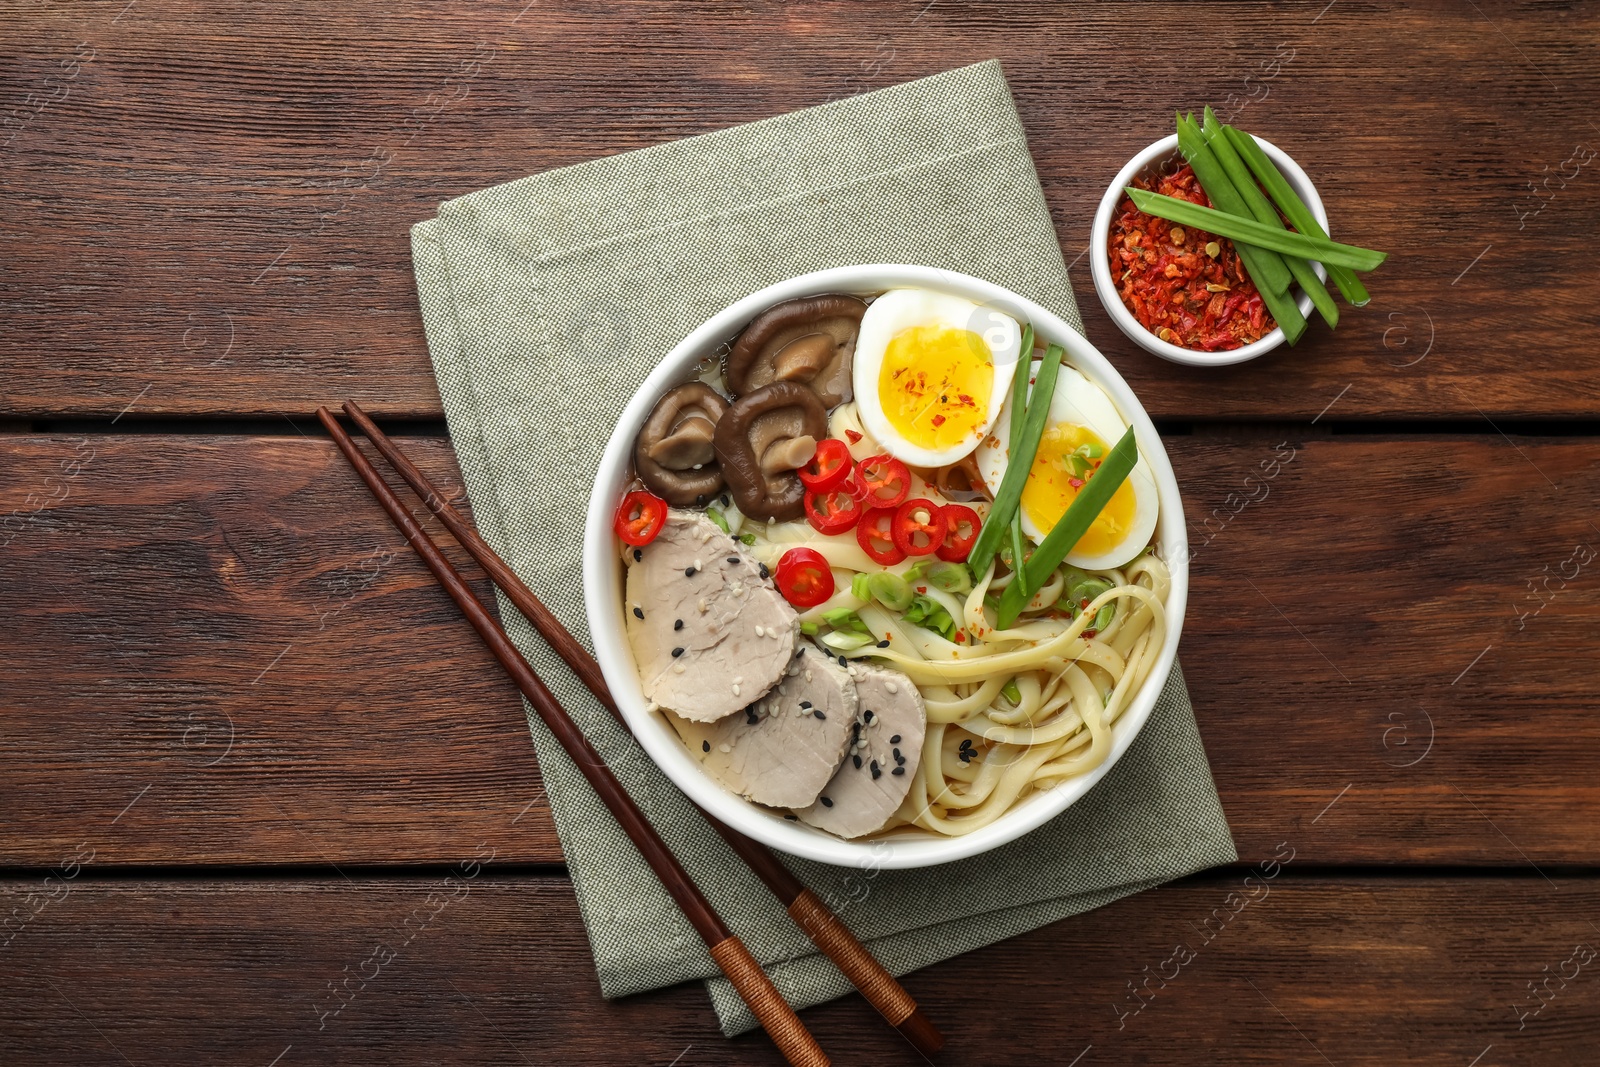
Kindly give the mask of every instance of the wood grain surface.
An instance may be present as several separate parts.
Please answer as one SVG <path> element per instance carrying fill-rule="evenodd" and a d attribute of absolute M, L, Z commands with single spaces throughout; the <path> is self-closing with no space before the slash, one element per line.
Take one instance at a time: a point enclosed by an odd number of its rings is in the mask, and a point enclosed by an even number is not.
<path fill-rule="evenodd" d="M 609 1004 L 601 999 L 571 891 L 563 879 L 500 877 L 491 862 L 473 879 L 138 882 L 74 885 L 19 930 L 0 956 L 0 1005 L 9 1051 L 22 1062 L 315 1064 L 360 1061 L 405 1064 L 765 1064 L 782 1062 L 762 1036 L 722 1039 L 701 987 L 690 985 Z M 947 1065 L 1282 1064 L 1394 1065 L 1494 1063 L 1590 1063 L 1600 1018 L 1599 933 L 1582 916 L 1600 909 L 1600 892 L 1591 880 L 1509 878 L 1299 877 L 1293 842 L 1267 852 L 1291 861 L 1256 874 L 1194 879 L 1145 893 L 910 976 L 906 985 L 935 1019 L 947 1022 L 950 1042 L 937 1061 Z M 898 1065 L 925 1062 L 854 995 L 802 1015 L 835 1063 Z M 127 960 L 140 960 L 141 981 L 131 982 Z M 13 898 L 37 887 L 10 883 Z"/>
<path fill-rule="evenodd" d="M 100 851 L 100 864 L 450 862 L 465 834 L 522 863 L 560 861 L 518 696 L 328 441 L 285 436 L 0 437 L 0 516 L 55 493 L 47 508 L 14 525 L 0 574 L 0 692 L 34 713 L 0 716 L 0 749 L 25 756 L 0 762 L 0 793 L 9 798 L 0 862 L 40 867 L 141 795 Z M 1181 655 L 1224 805 L 1243 853 L 1259 851 L 1296 832 L 1312 862 L 1592 864 L 1600 845 L 1593 766 L 1600 753 L 1594 619 L 1600 607 L 1600 535 L 1584 512 L 1600 494 L 1600 449 L 1587 440 L 1414 435 L 1321 437 L 1316 428 L 1168 439 L 1188 511 L 1194 575 Z M 457 479 L 445 440 L 410 437 L 403 445 L 433 478 Z M 74 478 L 60 468 L 87 459 Z"/>
<path fill-rule="evenodd" d="M 415 301 L 407 229 L 447 199 L 539 171 L 700 134 L 999 56 L 1004 63 L 1088 329 L 1162 425 L 1183 492 L 1194 560 L 1181 661 L 1241 861 L 913 974 L 906 986 L 952 1039 L 943 1064 L 1568 1064 L 1594 1061 L 1600 982 L 1600 714 L 1600 359 L 1586 253 L 1600 216 L 1600 8 L 1534 0 L 1179 4 L 798 0 L 269 6 L 226 0 L 95 0 L 0 9 L 0 1062 L 768 1064 L 777 1054 L 760 1035 L 725 1041 L 697 985 L 604 1003 L 515 691 L 316 427 L 314 407 L 353 398 L 382 420 L 432 478 L 457 481 Z M 1123 161 L 1170 129 L 1172 109 L 1205 105 L 1287 149 L 1314 177 L 1338 238 L 1387 250 L 1370 305 L 1264 361 L 1202 373 L 1147 357 L 1114 328 L 1091 289 L 1087 242 L 1094 207 Z M 804 1013 L 837 1064 L 922 1062 L 857 996 Z M 446 546 L 481 593 L 484 574 Z"/>
<path fill-rule="evenodd" d="M 531 4 L 526 0 L 437 8 L 331 5 L 307 11 L 181 0 L 111 0 L 68 7 L 24 6 L 0 15 L 4 253 L 0 258 L 0 417 L 310 414 L 317 404 L 353 397 L 376 415 L 438 418 L 440 411 L 417 313 L 406 231 L 446 198 L 543 170 L 715 130 L 996 56 L 1004 61 L 1092 338 L 1120 365 L 1153 414 L 1178 418 L 1315 416 L 1340 393 L 1332 418 L 1592 416 L 1600 412 L 1600 354 L 1576 340 L 1594 326 L 1593 295 L 1581 263 L 1600 220 L 1600 131 L 1592 117 L 1600 79 L 1600 11 L 1584 5 L 1432 2 L 1398 8 L 1343 2 L 1213 6 L 1203 17 L 1184 5 L 781 2 Z M 1307 168 L 1328 204 L 1335 235 L 1392 253 L 1371 281 L 1374 303 L 1263 363 L 1216 373 L 1175 368 L 1135 349 L 1100 310 L 1082 255 L 1097 200 L 1127 157 L 1170 130 L 1172 108 L 1205 105 L 1285 147 Z"/>

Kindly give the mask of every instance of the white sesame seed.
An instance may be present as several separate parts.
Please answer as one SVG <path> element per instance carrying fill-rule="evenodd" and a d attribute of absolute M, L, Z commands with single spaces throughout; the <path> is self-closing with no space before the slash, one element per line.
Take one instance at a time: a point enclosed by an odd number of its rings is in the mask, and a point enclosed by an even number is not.
<path fill-rule="evenodd" d="M 735 698 L 741 695 L 741 689 L 739 684 L 735 684 L 731 686 L 732 690 L 732 694 Z"/>
<path fill-rule="evenodd" d="M 764 637 L 766 633 L 765 628 L 759 624 L 754 627 L 755 636 L 760 637 Z"/>
<path fill-rule="evenodd" d="M 808 682 L 813 680 L 813 674 L 810 669 L 806 669 L 804 673 L 805 679 Z"/>
<path fill-rule="evenodd" d="M 703 570 L 703 561 L 697 558 L 694 562 L 694 566 L 697 571 Z"/>
<path fill-rule="evenodd" d="M 892 681 L 885 682 L 885 688 L 889 694 L 896 694 L 899 690 L 898 684 Z"/>
<path fill-rule="evenodd" d="M 743 676 L 736 676 L 733 680 L 733 685 L 737 687 L 742 684 L 744 680 Z"/>
<path fill-rule="evenodd" d="M 673 669 L 675 674 L 681 674 L 685 673 L 685 666 L 680 663 L 675 665 Z"/>
<path fill-rule="evenodd" d="M 731 746 L 726 743 L 722 743 L 717 746 L 719 752 L 726 754 L 731 752 Z"/>

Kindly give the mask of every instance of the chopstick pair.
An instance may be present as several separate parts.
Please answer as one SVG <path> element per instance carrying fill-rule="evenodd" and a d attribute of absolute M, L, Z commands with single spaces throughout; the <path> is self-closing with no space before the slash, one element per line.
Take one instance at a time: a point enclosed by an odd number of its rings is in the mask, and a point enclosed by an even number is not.
<path fill-rule="evenodd" d="M 739 940 L 730 933 L 578 729 L 492 617 L 409 514 L 329 411 L 319 406 L 318 416 L 356 471 L 458 605 L 599 794 L 711 950 L 711 954 L 792 1064 L 828 1063 L 828 1059 Z M 797 880 L 767 848 L 724 825 L 702 810 L 709 824 L 769 887 L 797 924 L 895 1028 L 926 1057 L 942 1048 L 945 1039 L 904 989 L 819 898 Z M 351 401 L 342 407 L 407 483 L 624 728 L 628 727 L 610 692 L 597 662 L 391 440 Z"/>

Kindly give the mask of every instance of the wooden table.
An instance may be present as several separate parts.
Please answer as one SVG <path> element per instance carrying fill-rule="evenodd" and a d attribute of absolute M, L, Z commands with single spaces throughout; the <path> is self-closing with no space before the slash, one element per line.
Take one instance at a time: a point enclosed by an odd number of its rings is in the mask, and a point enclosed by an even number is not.
<path fill-rule="evenodd" d="M 602 1002 L 516 694 L 309 417 L 317 404 L 359 399 L 438 477 L 457 478 L 416 308 L 406 230 L 444 199 L 529 173 L 759 118 L 997 55 L 1004 60 L 1090 330 L 1158 418 L 1180 478 L 1197 556 L 1182 658 L 1241 861 L 909 976 L 906 984 L 953 1037 L 945 1064 L 1594 1063 L 1600 1055 L 1600 646 L 1599 371 L 1592 250 L 1600 233 L 1600 13 L 1578 5 L 1426 2 L 1397 9 L 1345 0 L 1254 6 L 785 2 L 309 6 L 293 12 L 224 1 L 110 0 L 14 8 L 4 14 L 0 150 L 0 865 L 0 1060 L 21 1063 L 774 1063 L 765 1038 L 722 1039 L 699 987 Z M 1229 371 L 1192 372 L 1139 353 L 1107 320 L 1082 263 L 1093 207 L 1120 162 L 1170 127 L 1171 109 L 1208 103 L 1290 149 L 1317 181 L 1339 233 L 1389 250 L 1371 305 L 1291 351 Z M 805 1014 L 836 1062 L 913 1063 L 916 1057 L 854 996 Z M 1251 869 L 1291 854 L 1266 894 L 1232 915 Z M 445 878 L 492 854 L 464 893 L 435 915 Z M 1179 940 L 1204 946 L 1171 980 L 1154 978 Z M 404 949 L 374 975 L 371 951 L 404 929 Z"/>

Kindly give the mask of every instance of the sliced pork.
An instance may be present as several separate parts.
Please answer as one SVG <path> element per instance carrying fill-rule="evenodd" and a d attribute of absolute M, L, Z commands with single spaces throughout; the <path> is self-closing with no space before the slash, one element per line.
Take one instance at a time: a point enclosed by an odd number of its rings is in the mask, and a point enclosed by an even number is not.
<path fill-rule="evenodd" d="M 775 688 L 794 658 L 799 630 L 798 616 L 764 574 L 764 568 L 744 551 L 744 547 L 701 513 L 673 509 L 656 540 L 641 549 L 623 546 L 627 573 L 625 599 L 627 630 L 647 700 L 684 718 L 704 722 L 719 720 L 743 709 Z"/>
<path fill-rule="evenodd" d="M 849 672 L 803 641 L 776 689 L 737 714 L 709 724 L 672 719 L 685 743 L 709 775 L 726 788 L 757 803 L 783 808 L 799 808 L 811 805 L 834 774 L 853 739 L 858 707 L 856 687 Z"/>
<path fill-rule="evenodd" d="M 902 804 L 919 764 L 926 723 L 926 710 L 922 696 L 908 676 L 889 669 L 858 663 L 851 665 L 859 705 L 845 761 L 810 806 L 794 808 L 794 813 L 804 822 L 845 838 L 858 837 L 882 829 Z"/>

